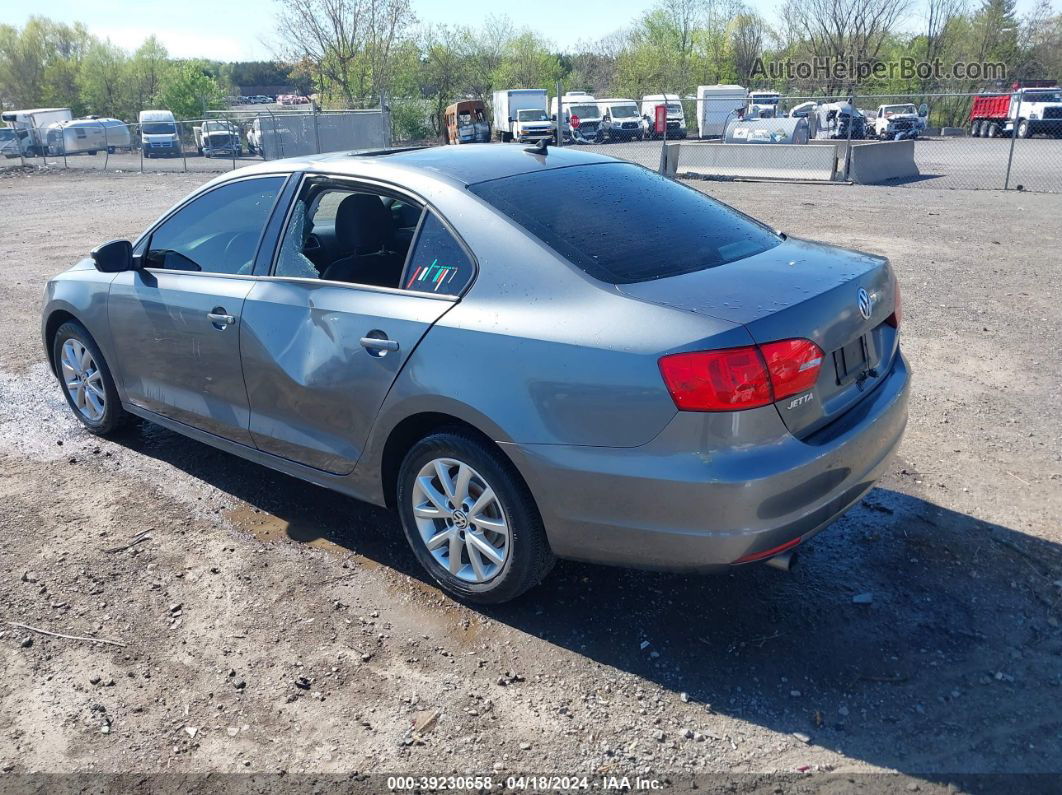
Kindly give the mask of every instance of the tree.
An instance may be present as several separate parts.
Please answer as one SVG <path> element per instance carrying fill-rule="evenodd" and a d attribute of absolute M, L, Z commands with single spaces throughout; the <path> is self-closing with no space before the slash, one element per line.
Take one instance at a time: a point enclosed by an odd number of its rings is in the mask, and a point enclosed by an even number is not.
<path fill-rule="evenodd" d="M 92 114 L 123 118 L 133 117 L 139 109 L 134 107 L 130 95 L 128 81 L 128 57 L 124 51 L 110 42 L 96 40 L 90 44 L 82 60 L 78 78 L 78 88 L 87 110 Z"/>
<path fill-rule="evenodd" d="M 739 81 L 749 81 L 754 65 L 763 54 L 767 32 L 767 25 L 763 18 L 749 8 L 743 8 L 732 20 L 729 31 L 730 47 L 733 57 L 735 71 Z"/>
<path fill-rule="evenodd" d="M 390 90 L 392 71 L 392 55 L 399 44 L 406 39 L 415 20 L 409 0 L 279 0 L 281 6 L 280 23 L 285 31 L 290 61 L 309 61 L 322 84 L 320 88 L 325 94 L 335 93 L 350 108 L 367 98 L 378 97 Z"/>
<path fill-rule="evenodd" d="M 224 106 L 222 91 L 216 80 L 204 71 L 202 64 L 191 61 L 181 61 L 170 66 L 163 73 L 160 80 L 158 92 L 154 101 L 163 108 L 171 111 L 178 120 L 204 119 L 207 110 L 220 108 Z"/>
<path fill-rule="evenodd" d="M 911 0 L 892 0 L 886 3 L 879 0 L 787 0 L 782 10 L 792 28 L 801 35 L 810 55 L 827 58 L 836 63 L 844 63 L 850 60 L 858 64 L 875 63 L 890 35 L 907 13 L 911 5 Z M 847 90 L 855 85 L 854 74 L 843 80 L 830 75 L 821 81 L 827 93 L 832 94 Z M 1014 0 L 987 0 L 987 2 L 1011 2 Z"/>
<path fill-rule="evenodd" d="M 153 103 L 160 89 L 163 75 L 169 65 L 168 52 L 155 36 L 150 36 L 134 53 L 127 66 L 127 78 L 130 92 L 131 112 L 130 118 Z"/>

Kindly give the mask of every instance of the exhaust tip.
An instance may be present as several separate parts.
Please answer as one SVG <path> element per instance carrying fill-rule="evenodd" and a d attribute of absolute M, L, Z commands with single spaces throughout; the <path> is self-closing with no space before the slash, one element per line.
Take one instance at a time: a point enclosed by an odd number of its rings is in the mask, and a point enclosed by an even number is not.
<path fill-rule="evenodd" d="M 764 561 L 766 565 L 779 570 L 788 572 L 793 570 L 796 564 L 797 555 L 795 551 L 787 550 Z"/>

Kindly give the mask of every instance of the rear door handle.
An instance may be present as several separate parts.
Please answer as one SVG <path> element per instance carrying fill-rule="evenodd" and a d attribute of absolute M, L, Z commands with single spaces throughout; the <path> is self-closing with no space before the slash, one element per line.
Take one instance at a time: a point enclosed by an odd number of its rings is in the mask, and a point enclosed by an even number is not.
<path fill-rule="evenodd" d="M 366 336 L 360 339 L 360 344 L 369 351 L 398 351 L 400 347 L 398 341 L 390 339 Z"/>

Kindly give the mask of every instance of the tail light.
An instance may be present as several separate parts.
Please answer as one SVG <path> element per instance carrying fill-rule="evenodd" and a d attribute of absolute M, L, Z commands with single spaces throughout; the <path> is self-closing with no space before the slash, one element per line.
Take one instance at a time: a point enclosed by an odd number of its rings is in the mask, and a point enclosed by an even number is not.
<path fill-rule="evenodd" d="M 758 349 L 754 345 L 740 348 L 703 352 L 673 354 L 660 359 L 659 364 L 663 378 L 676 405 L 681 411 L 732 411 L 752 408 L 772 403 L 772 393 L 767 371 Z"/>
<path fill-rule="evenodd" d="M 686 411 L 734 411 L 761 407 L 788 396 L 811 388 L 817 380 L 823 357 L 821 349 L 810 340 L 794 339 L 771 343 L 712 351 L 674 354 L 660 358 L 659 365 L 663 379 L 678 409 Z"/>
<path fill-rule="evenodd" d="M 805 339 L 791 339 L 764 344 L 760 348 L 766 362 L 774 392 L 774 399 L 779 400 L 794 394 L 808 390 L 816 383 L 823 360 L 824 353 L 815 343 Z"/>

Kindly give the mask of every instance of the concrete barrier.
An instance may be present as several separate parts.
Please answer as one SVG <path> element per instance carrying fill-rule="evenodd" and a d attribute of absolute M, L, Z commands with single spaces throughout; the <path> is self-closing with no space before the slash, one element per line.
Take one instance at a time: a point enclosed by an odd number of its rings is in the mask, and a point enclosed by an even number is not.
<path fill-rule="evenodd" d="M 964 137 L 967 133 L 966 129 L 962 127 L 943 127 L 941 130 L 941 136 L 948 137 Z"/>
<path fill-rule="evenodd" d="M 778 144 L 736 144 L 687 142 L 682 145 L 677 171 L 695 176 L 810 180 L 831 181 L 836 171 L 837 158 L 835 149 L 821 146 Z"/>
<path fill-rule="evenodd" d="M 668 177 L 674 178 L 677 173 L 680 154 L 680 143 L 666 143 L 666 150 L 665 173 Z"/>
<path fill-rule="evenodd" d="M 915 140 L 852 144 L 850 155 L 849 178 L 859 184 L 875 184 L 895 179 L 919 176 L 919 171 L 914 161 Z"/>

